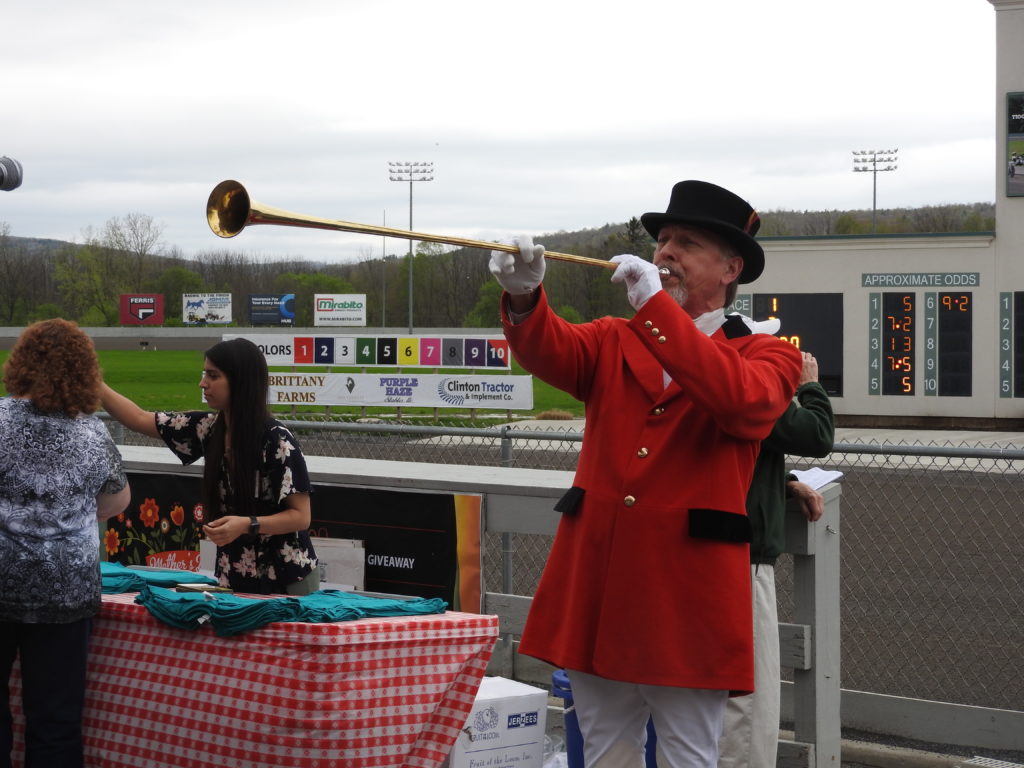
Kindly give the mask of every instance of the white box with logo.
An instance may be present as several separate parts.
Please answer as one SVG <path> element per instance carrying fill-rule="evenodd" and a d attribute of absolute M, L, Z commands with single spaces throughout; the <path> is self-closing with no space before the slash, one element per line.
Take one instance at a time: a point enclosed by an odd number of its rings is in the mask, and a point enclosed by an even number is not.
<path fill-rule="evenodd" d="M 363 591 L 365 587 L 365 551 L 362 540 L 329 538 L 325 537 L 310 537 L 315 550 L 320 570 L 320 588 Z M 199 572 L 212 577 L 214 573 L 216 554 L 216 547 L 212 541 L 203 538 L 200 542 L 200 565 Z"/>
<path fill-rule="evenodd" d="M 472 710 L 450 753 L 447 764 L 451 768 L 541 768 L 543 764 L 548 691 L 502 677 L 485 677 L 476 696 Z"/>
<path fill-rule="evenodd" d="M 365 551 L 362 540 L 329 538 L 325 537 L 310 537 L 320 566 L 321 589 L 337 589 L 362 591 L 365 587 Z"/>

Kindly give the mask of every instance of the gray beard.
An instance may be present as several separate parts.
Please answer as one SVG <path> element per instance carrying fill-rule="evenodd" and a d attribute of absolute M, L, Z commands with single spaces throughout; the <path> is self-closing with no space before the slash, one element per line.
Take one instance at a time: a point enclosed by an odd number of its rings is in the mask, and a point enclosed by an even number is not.
<path fill-rule="evenodd" d="M 684 307 L 688 295 L 686 290 L 681 283 L 677 283 L 677 285 L 663 289 L 680 307 Z"/>

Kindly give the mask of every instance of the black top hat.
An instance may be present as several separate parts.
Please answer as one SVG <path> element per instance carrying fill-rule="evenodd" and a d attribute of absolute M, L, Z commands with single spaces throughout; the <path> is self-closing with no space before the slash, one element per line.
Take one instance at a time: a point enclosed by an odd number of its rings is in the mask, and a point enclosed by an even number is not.
<path fill-rule="evenodd" d="M 709 230 L 725 238 L 743 258 L 744 264 L 738 282 L 742 284 L 754 281 L 764 269 L 764 251 L 754 239 L 760 225 L 758 214 L 748 203 L 730 191 L 711 183 L 694 180 L 687 180 L 676 183 L 673 188 L 666 213 L 646 213 L 641 216 L 641 222 L 650 235 L 656 239 L 661 228 L 666 224 L 685 224 Z"/>

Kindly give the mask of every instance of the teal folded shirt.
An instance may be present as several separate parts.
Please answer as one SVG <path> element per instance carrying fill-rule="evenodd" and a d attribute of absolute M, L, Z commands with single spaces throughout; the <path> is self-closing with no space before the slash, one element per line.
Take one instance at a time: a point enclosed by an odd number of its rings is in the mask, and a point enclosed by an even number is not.
<path fill-rule="evenodd" d="M 217 584 L 216 579 L 194 572 L 174 569 L 160 570 L 141 570 L 129 568 L 119 563 L 102 561 L 100 565 L 102 588 L 103 594 L 119 594 L 127 592 L 137 592 L 146 586 L 174 587 L 183 583 L 196 583 Z"/>
<path fill-rule="evenodd" d="M 144 584 L 134 601 L 142 605 L 156 618 L 166 624 L 183 629 L 196 629 L 208 622 L 219 636 L 232 636 L 276 622 L 302 622 L 319 623 L 343 621 L 361 618 L 443 614 L 448 604 L 439 598 L 428 599 L 424 598 L 398 599 L 372 597 L 333 590 L 324 590 L 304 596 L 277 596 L 265 598 L 248 598 L 229 593 L 186 593 Z"/>

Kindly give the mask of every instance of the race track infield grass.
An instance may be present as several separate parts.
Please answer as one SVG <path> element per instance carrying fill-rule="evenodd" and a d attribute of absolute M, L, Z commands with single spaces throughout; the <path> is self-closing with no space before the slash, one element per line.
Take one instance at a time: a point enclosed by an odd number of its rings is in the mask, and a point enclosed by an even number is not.
<path fill-rule="evenodd" d="M 148 410 L 200 410 L 204 408 L 198 386 L 203 364 L 203 353 L 199 351 L 151 350 L 105 350 L 97 352 L 105 380 L 112 387 Z M 511 411 L 513 419 L 523 419 L 554 412 L 568 414 L 575 418 L 583 418 L 582 403 L 534 377 L 534 409 L 530 411 Z M 469 411 L 461 409 L 402 408 L 403 417 L 434 418 L 447 421 L 470 418 Z M 363 415 L 362 408 L 333 406 L 328 410 L 330 414 Z M 365 415 L 383 417 L 394 414 L 395 408 L 374 407 L 365 409 Z M 304 366 L 295 368 L 276 367 L 271 370 L 323 372 L 329 369 L 321 367 Z M 293 412 L 329 413 L 324 406 L 298 406 Z M 289 407 L 284 409 L 275 408 L 274 412 L 281 418 L 294 410 Z M 504 415 L 506 411 L 487 411 L 478 408 L 477 414 Z M 363 370 L 337 367 L 329 370 L 336 373 Z M 524 371 L 513 363 L 513 374 L 524 375 Z M 0 350 L 0 363 L 6 361 L 8 352 Z M 393 372 L 398 369 L 373 369 L 372 372 Z M 450 372 L 467 373 L 466 368 Z M 424 369 L 420 372 L 435 372 L 435 369 Z"/>

